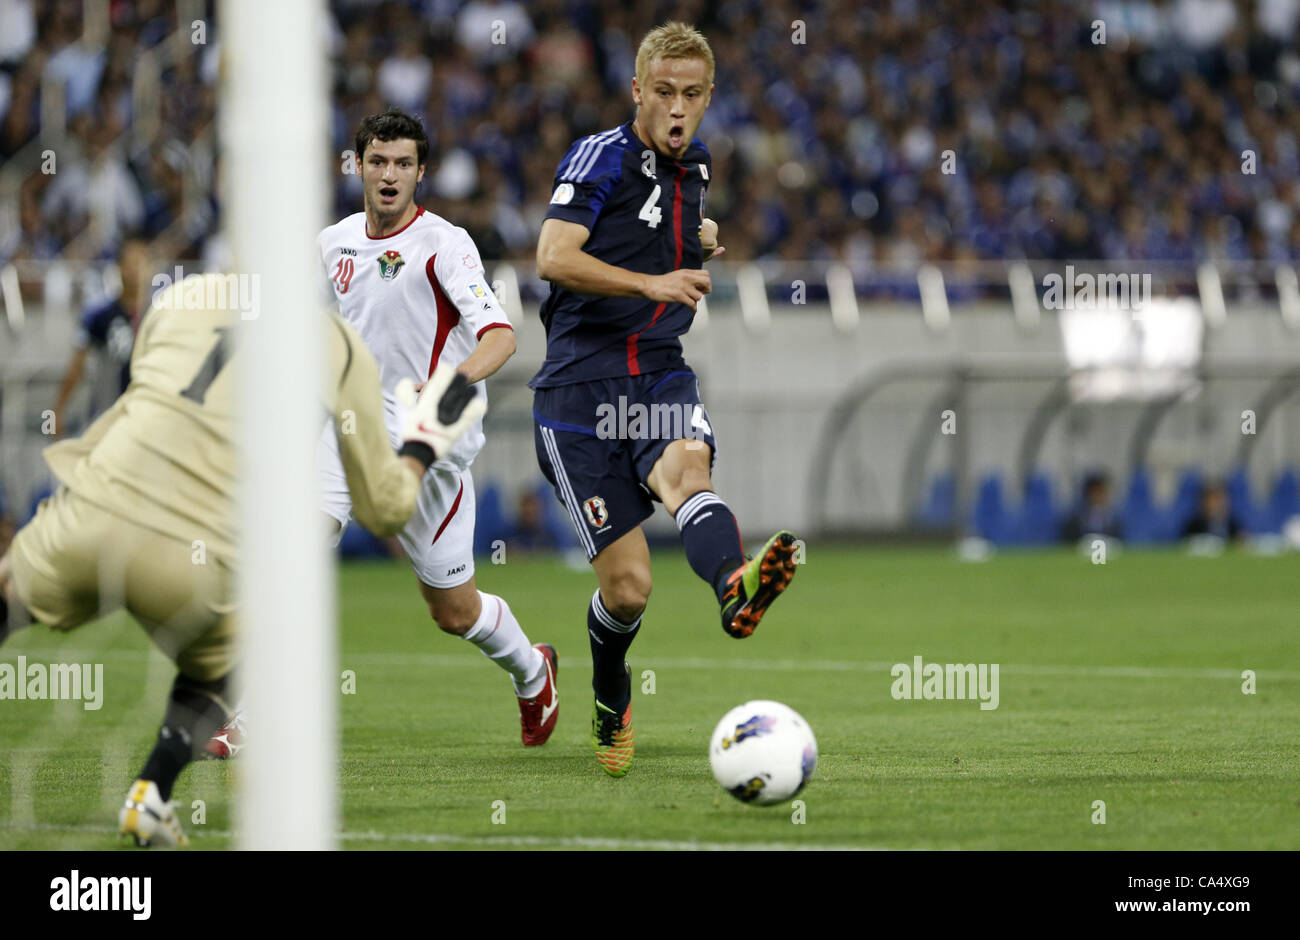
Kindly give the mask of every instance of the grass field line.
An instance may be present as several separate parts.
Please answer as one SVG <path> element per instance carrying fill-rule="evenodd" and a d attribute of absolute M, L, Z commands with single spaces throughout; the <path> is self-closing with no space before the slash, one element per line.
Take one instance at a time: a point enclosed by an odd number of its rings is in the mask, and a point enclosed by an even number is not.
<path fill-rule="evenodd" d="M 116 812 L 122 804 L 127 791 L 122 782 L 130 780 L 129 773 L 127 747 L 117 734 L 106 737 L 101 752 L 100 789 L 100 800 L 99 811 L 103 813 Z"/>
<path fill-rule="evenodd" d="M 11 748 L 11 817 L 21 826 L 35 822 L 35 797 L 33 781 L 43 764 L 59 751 L 76 732 L 82 712 L 81 704 L 73 701 L 55 701 L 44 717 L 30 724 L 22 741 L 37 741 L 36 745 Z M 60 660 L 49 657 L 45 662 L 102 662 L 111 651 L 107 648 L 120 631 L 120 622 L 93 632 L 84 644 L 61 651 L 65 656 L 75 652 L 75 658 Z M 62 848 L 67 835 L 48 848 Z"/>
<path fill-rule="evenodd" d="M 686 851 L 883 851 L 884 848 L 837 844 L 815 844 L 784 842 L 724 842 L 572 836 L 477 836 L 446 833 L 385 833 L 373 831 L 345 831 L 337 835 L 342 842 L 373 843 L 393 842 L 426 845 L 465 845 L 489 848 L 548 848 Z M 85 824 L 60 824 L 17 822 L 0 823 L 0 830 L 16 830 L 32 832 L 84 833 L 110 835 L 119 834 L 116 827 Z M 187 831 L 194 841 L 207 837 L 234 838 L 233 831 L 192 827 Z"/>
<path fill-rule="evenodd" d="M 637 668 L 677 668 L 681 669 L 798 672 L 888 672 L 896 663 L 886 661 L 758 659 L 683 657 L 652 657 L 637 661 Z M 1099 666 L 1064 664 L 1016 664 L 1000 663 L 1000 672 L 1029 675 L 1057 675 L 1104 678 L 1167 679 L 1241 679 L 1241 670 L 1180 667 L 1120 666 Z M 483 663 L 483 656 L 476 654 L 440 654 L 408 652 L 342 654 L 339 667 L 346 668 L 356 665 L 387 667 L 454 667 L 477 666 Z M 1300 681 L 1300 671 L 1256 669 L 1257 679 Z M 95 654 L 99 660 L 140 659 L 141 652 L 122 650 L 103 650 Z"/>
<path fill-rule="evenodd" d="M 28 828 L 35 824 L 35 817 L 32 779 L 39 763 L 39 757 L 30 757 L 11 752 L 10 769 L 10 814 L 13 821 L 12 825 L 17 828 Z M 45 752 L 41 751 L 38 755 L 43 757 Z"/>
<path fill-rule="evenodd" d="M 896 663 L 880 661 L 820 660 L 765 660 L 662 657 L 651 657 L 637 662 L 636 668 L 669 668 L 716 671 L 721 670 L 796 672 L 888 672 Z M 1030 675 L 1072 675 L 1077 677 L 1160 679 L 1241 679 L 1241 670 L 1170 667 L 1148 667 L 1012 664 L 1000 664 L 1000 672 Z M 430 667 L 458 667 L 481 664 L 484 658 L 476 655 L 426 654 L 411 653 L 407 654 L 360 654 L 341 657 L 344 668 L 354 665 L 389 667 L 417 666 Z M 1256 670 L 1257 678 L 1300 682 L 1300 671 Z"/>
<path fill-rule="evenodd" d="M 717 842 L 572 836 L 467 836 L 431 833 L 390 834 L 374 832 L 349 832 L 340 834 L 343 841 L 392 841 L 422 844 L 464 844 L 486 847 L 509 848 L 541 848 L 545 847 L 632 850 L 693 851 L 729 851 L 744 850 L 767 851 L 879 851 L 884 849 L 849 845 L 826 845 L 779 842 Z"/>

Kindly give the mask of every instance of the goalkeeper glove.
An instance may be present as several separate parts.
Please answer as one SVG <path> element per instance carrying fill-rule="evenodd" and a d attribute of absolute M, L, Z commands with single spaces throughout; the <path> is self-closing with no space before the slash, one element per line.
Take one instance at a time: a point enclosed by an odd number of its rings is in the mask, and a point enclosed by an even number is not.
<path fill-rule="evenodd" d="M 441 362 L 417 396 L 411 379 L 402 379 L 395 388 L 395 396 L 399 404 L 409 409 L 402 428 L 403 443 L 398 455 L 414 457 L 427 467 L 435 461 L 446 457 L 454 445 L 486 411 L 486 401 L 476 391 L 464 375 Z"/>

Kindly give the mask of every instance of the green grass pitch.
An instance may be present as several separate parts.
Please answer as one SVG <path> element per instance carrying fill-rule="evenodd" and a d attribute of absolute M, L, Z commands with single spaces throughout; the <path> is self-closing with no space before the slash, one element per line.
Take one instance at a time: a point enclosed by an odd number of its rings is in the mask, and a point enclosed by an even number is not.
<path fill-rule="evenodd" d="M 548 746 L 525 750 L 519 743 L 518 716 L 508 679 L 468 645 L 438 632 L 425 613 L 409 569 L 401 563 L 345 566 L 340 571 L 341 669 L 355 672 L 355 694 L 341 694 L 343 846 L 358 849 L 825 847 L 968 849 L 1300 849 L 1300 655 L 1296 642 L 1297 567 L 1294 557 L 1192 559 L 1177 554 L 1129 552 L 1100 566 L 1072 553 L 1010 554 L 972 565 L 943 550 L 819 548 L 813 544 L 794 584 L 751 639 L 737 642 L 721 632 L 713 599 L 676 550 L 654 556 L 655 589 L 642 631 L 632 651 L 637 762 L 624 780 L 605 777 L 590 748 L 590 666 L 584 612 L 595 578 L 543 558 L 478 565 L 479 588 L 506 596 L 533 640 L 553 642 L 560 654 L 561 719 Z M 0 662 L 104 662 L 106 699 L 98 712 L 72 702 L 0 701 L 0 848 L 112 848 L 117 805 L 150 747 L 172 671 L 128 618 L 118 616 L 59 639 L 40 629 L 21 633 L 0 650 Z M 740 804 L 713 784 L 705 751 L 714 723 L 730 707 L 752 698 L 780 699 L 800 711 L 816 731 L 821 755 L 799 825 L 789 803 L 762 809 Z M 981 711 L 978 701 L 894 700 L 890 666 L 920 655 L 927 663 L 1000 663 L 999 708 Z M 184 773 L 176 791 L 195 848 L 229 847 L 236 762 L 196 764 Z M 1255 670 L 1256 692 L 1244 695 L 1242 671 Z"/>

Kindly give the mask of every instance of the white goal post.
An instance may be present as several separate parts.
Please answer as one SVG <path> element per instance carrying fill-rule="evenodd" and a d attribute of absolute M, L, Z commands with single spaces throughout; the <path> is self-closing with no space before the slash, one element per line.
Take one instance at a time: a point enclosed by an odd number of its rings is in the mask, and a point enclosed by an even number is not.
<path fill-rule="evenodd" d="M 237 274 L 259 281 L 260 309 L 240 324 L 237 341 L 240 547 L 240 609 L 243 643 L 240 672 L 250 731 L 238 762 L 237 845 L 245 849 L 331 849 L 337 844 L 337 656 L 332 568 L 325 540 L 314 465 L 316 443 L 324 418 L 319 396 L 323 344 L 316 235 L 326 222 L 329 84 L 322 30 L 323 0 L 224 0 L 217 11 L 222 60 L 219 112 L 224 220 Z"/>

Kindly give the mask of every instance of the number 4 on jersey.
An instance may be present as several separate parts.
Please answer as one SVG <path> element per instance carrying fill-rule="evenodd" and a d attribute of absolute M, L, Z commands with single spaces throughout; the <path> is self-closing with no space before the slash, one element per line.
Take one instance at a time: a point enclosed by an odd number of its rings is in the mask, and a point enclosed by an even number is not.
<path fill-rule="evenodd" d="M 657 228 L 662 216 L 662 211 L 658 204 L 661 192 L 661 185 L 656 185 L 647 200 L 643 205 L 638 215 L 638 219 L 646 221 L 651 229 Z"/>
<path fill-rule="evenodd" d="M 709 435 L 713 434 L 712 430 L 703 408 L 697 404 L 694 406 L 691 424 L 692 428 L 697 428 Z"/>

